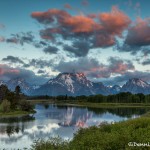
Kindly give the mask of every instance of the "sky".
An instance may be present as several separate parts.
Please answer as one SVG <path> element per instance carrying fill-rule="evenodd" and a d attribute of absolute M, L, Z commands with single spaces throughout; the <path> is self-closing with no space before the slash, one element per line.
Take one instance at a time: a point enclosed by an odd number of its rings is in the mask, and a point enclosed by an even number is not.
<path fill-rule="evenodd" d="M 128 79 L 135 78 L 140 78 L 146 82 L 150 83 L 150 19 L 150 12 L 149 8 L 150 4 L 150 0 L 75 0 L 24 0 L 1 0 L 0 3 L 0 80 L 8 80 L 19 77 L 24 79 L 31 84 L 42 84 L 54 77 L 63 72 L 82 72 L 86 75 L 88 79 L 94 82 L 102 82 L 106 85 L 112 85 L 116 84 L 121 85 L 125 83 Z"/>

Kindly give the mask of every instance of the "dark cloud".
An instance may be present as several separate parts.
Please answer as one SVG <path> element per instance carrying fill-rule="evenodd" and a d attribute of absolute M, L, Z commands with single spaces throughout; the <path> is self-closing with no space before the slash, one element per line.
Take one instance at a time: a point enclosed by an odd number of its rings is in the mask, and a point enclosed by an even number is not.
<path fill-rule="evenodd" d="M 108 78 L 112 76 L 110 75 L 122 75 L 126 73 L 126 72 L 130 70 L 134 71 L 134 69 L 135 69 L 133 65 L 130 61 L 126 60 L 121 60 L 120 58 L 116 57 L 112 57 L 108 60 L 109 64 L 107 65 L 100 63 L 96 60 L 92 58 L 84 57 L 85 58 L 80 58 L 76 60 L 68 62 L 61 61 L 59 64 L 54 66 L 54 69 L 60 72 L 68 72 L 72 71 L 79 72 L 84 72 L 88 77 L 93 79 L 94 78 L 98 79 L 103 78 Z"/>
<path fill-rule="evenodd" d="M 11 37 L 6 39 L 6 40 L 4 38 L 0 37 L 0 42 L 2 41 L 7 41 L 5 42 L 10 43 L 19 44 L 23 46 L 24 44 L 28 44 L 32 45 L 37 48 L 42 48 L 42 49 L 49 46 L 49 43 L 45 41 L 41 40 L 39 41 L 38 39 L 37 41 L 33 33 L 31 31 L 29 32 L 23 32 L 15 34 L 11 34 Z"/>
<path fill-rule="evenodd" d="M 11 38 L 6 39 L 7 44 L 8 43 L 12 43 L 17 44 L 19 43 L 19 40 L 17 38 L 13 37 Z"/>
<path fill-rule="evenodd" d="M 8 57 L 2 59 L 2 61 L 4 61 L 12 63 L 16 63 L 25 64 L 19 57 L 10 56 L 6 56 Z"/>
<path fill-rule="evenodd" d="M 29 63 L 24 65 L 23 67 L 27 68 L 33 66 L 31 67 L 39 68 L 50 67 L 53 63 L 53 61 L 52 60 L 46 61 L 48 60 L 36 59 L 32 59 L 28 61 L 30 62 Z"/>
<path fill-rule="evenodd" d="M 9 67 L 10 66 L 4 64 L 0 64 L 0 76 L 1 80 L 8 80 L 16 78 L 22 78 L 26 80 L 28 82 L 34 84 L 41 84 L 47 81 L 47 78 L 46 78 L 42 76 L 36 76 L 34 72 L 33 71 L 19 68 L 15 68 Z"/>
<path fill-rule="evenodd" d="M 122 75 L 129 71 L 130 70 L 134 71 L 135 69 L 135 68 L 131 61 L 127 60 L 123 60 L 117 57 L 110 57 L 108 60 L 109 64 L 108 65 L 102 64 L 98 67 L 95 67 L 91 69 L 89 73 L 89 77 L 98 79 L 103 78 L 109 78 L 113 75 L 114 76 L 118 75 Z"/>
<path fill-rule="evenodd" d="M 43 41 L 40 41 L 39 44 L 45 46 L 47 46 L 47 43 Z"/>
<path fill-rule="evenodd" d="M 37 73 L 40 74 L 45 74 L 45 71 L 40 69 L 40 71 L 39 69 Z"/>
<path fill-rule="evenodd" d="M 49 67 L 53 65 L 53 61 L 55 60 L 45 60 L 38 58 L 40 59 L 29 59 L 25 60 L 29 62 L 28 63 L 23 61 L 21 58 L 12 56 L 7 56 L 7 57 L 2 59 L 2 61 L 16 64 L 20 64 L 23 66 L 21 67 L 27 68 L 31 67 L 38 68 L 42 68 Z"/>
<path fill-rule="evenodd" d="M 129 52 L 134 55 L 135 54 L 139 52 L 145 53 L 149 51 L 150 51 L 150 37 L 149 39 L 150 31 L 150 18 L 147 18 L 143 20 L 140 18 L 139 17 L 136 21 L 128 30 L 127 37 L 126 35 L 125 42 L 124 41 L 123 45 L 117 45 L 117 49 L 121 52 Z"/>
<path fill-rule="evenodd" d="M 61 60 L 59 64 L 54 67 L 54 69 L 59 71 L 60 72 L 85 72 L 95 67 L 98 67 L 99 66 L 99 62 L 96 60 L 92 58 L 83 57 L 85 58 L 80 58 L 76 60 L 67 62 L 62 61 Z"/>
<path fill-rule="evenodd" d="M 117 57 L 111 57 L 109 58 L 110 66 L 109 67 L 112 73 L 116 73 L 123 74 L 128 70 L 134 70 L 135 68 L 132 62 L 128 60 L 123 60 Z"/>
<path fill-rule="evenodd" d="M 28 32 L 25 34 L 26 33 L 21 33 L 24 35 L 20 36 L 20 41 L 22 45 L 25 43 L 32 43 L 34 39 L 34 37 L 32 33 L 33 32 Z"/>
<path fill-rule="evenodd" d="M 73 42 L 74 43 L 70 46 L 68 45 L 64 45 L 64 50 L 70 52 L 68 53 L 72 54 L 77 57 L 83 57 L 87 55 L 90 49 L 90 46 L 88 42 L 80 41 L 77 41 Z"/>
<path fill-rule="evenodd" d="M 6 42 L 11 43 L 24 45 L 24 43 L 28 43 L 29 44 L 33 43 L 34 39 L 34 37 L 32 33 L 33 32 L 25 32 L 27 33 L 21 32 L 23 33 L 16 34 L 12 34 L 10 38 L 6 39 Z"/>
<path fill-rule="evenodd" d="M 56 53 L 60 50 L 56 47 L 52 46 L 49 46 L 45 48 L 44 49 L 43 51 L 47 54 L 58 54 Z"/>
<path fill-rule="evenodd" d="M 150 59 L 147 59 L 143 61 L 142 64 L 143 65 L 150 65 Z"/>
<path fill-rule="evenodd" d="M 125 43 L 126 44 L 130 46 L 140 46 L 138 47 L 150 45 L 150 37 L 149 39 L 150 31 L 150 18 L 143 20 L 139 18 L 138 18 L 134 26 L 131 26 L 128 31 L 128 34 L 126 38 Z"/>
<path fill-rule="evenodd" d="M 114 77 L 112 78 L 105 79 L 99 80 L 105 83 L 107 85 L 116 85 L 114 84 L 122 85 L 128 81 L 129 79 L 136 78 L 142 79 L 142 80 L 147 82 L 150 83 L 150 72 L 139 71 L 136 71 L 132 72 L 127 72 L 121 76 Z"/>

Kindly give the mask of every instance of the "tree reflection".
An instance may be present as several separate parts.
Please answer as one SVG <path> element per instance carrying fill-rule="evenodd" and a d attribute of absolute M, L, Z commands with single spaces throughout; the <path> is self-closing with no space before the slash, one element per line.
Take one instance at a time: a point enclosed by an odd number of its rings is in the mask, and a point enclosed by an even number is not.
<path fill-rule="evenodd" d="M 23 117 L 9 118 L 0 118 L 0 123 L 4 123 L 8 125 L 4 126 L 0 126 L 0 134 L 2 134 L 7 133 L 7 134 L 9 137 L 14 134 L 16 133 L 19 134 L 17 133 L 22 132 L 23 134 L 24 130 L 24 123 L 27 122 L 29 123 L 30 122 L 35 120 L 35 117 L 28 115 Z"/>
<path fill-rule="evenodd" d="M 13 134 L 14 134 L 15 130 L 14 126 L 8 125 L 6 128 L 6 132 L 9 137 Z"/>

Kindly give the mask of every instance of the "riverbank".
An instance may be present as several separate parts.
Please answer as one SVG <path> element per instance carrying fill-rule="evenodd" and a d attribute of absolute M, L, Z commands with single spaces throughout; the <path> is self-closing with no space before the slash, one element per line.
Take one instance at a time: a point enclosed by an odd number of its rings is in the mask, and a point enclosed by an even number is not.
<path fill-rule="evenodd" d="M 0 112 L 0 116 L 1 118 L 8 117 L 21 117 L 27 115 L 37 113 L 35 112 L 37 111 L 33 110 L 28 112 L 26 111 L 15 111 L 4 113 Z"/>
<path fill-rule="evenodd" d="M 148 143 L 150 140 L 150 112 L 145 113 L 147 114 L 142 114 L 140 118 L 133 119 L 112 124 L 102 123 L 100 126 L 96 127 L 97 126 L 81 129 L 75 134 L 73 139 L 71 141 L 67 141 L 62 139 L 58 137 L 54 138 L 52 138 L 46 141 L 40 140 L 36 141 L 32 146 L 34 150 L 42 150 L 43 146 L 46 150 L 52 149 L 51 150 L 59 149 L 60 150 L 83 150 L 87 149 L 92 150 L 97 150 L 101 149 L 104 150 L 108 149 L 127 150 L 138 149 L 140 150 L 144 148 L 147 149 L 149 148 L 140 146 L 133 147 L 133 144 Z M 52 104 L 74 106 L 92 107 L 99 108 L 107 107 L 111 108 L 116 107 L 114 108 L 123 107 L 140 107 L 150 107 L 150 104 L 140 103 L 98 103 L 76 102 L 64 101 L 62 102 L 58 101 L 36 100 L 32 103 Z"/>
<path fill-rule="evenodd" d="M 74 136 L 74 137 L 71 141 L 67 141 L 62 139 L 58 137 L 49 139 L 50 140 L 45 141 L 41 140 L 35 141 L 35 142 L 32 146 L 34 150 L 43 150 L 43 146 L 45 150 L 49 150 L 49 149 L 53 150 L 57 149 L 62 150 L 86 150 L 84 149 L 91 150 L 105 150 L 109 149 L 116 150 L 130 150 L 135 149 L 139 150 L 144 149 L 149 149 L 147 145 L 150 140 L 150 113 L 146 113 L 148 114 L 143 115 L 139 118 L 133 119 L 112 124 L 110 124 L 104 123 L 97 127 L 95 126 L 87 128 L 83 128 L 78 131 Z M 145 143 L 145 146 L 141 145 Z"/>
<path fill-rule="evenodd" d="M 86 107 L 102 108 L 105 107 L 103 108 L 107 107 L 105 108 L 110 107 L 108 108 L 113 107 L 132 107 L 130 108 L 135 107 L 150 107 L 150 103 L 96 103 L 81 101 L 65 101 L 61 100 L 63 101 L 50 100 L 46 100 L 42 99 L 44 100 L 27 100 L 32 104 L 51 104 L 64 105 L 71 106 Z"/>

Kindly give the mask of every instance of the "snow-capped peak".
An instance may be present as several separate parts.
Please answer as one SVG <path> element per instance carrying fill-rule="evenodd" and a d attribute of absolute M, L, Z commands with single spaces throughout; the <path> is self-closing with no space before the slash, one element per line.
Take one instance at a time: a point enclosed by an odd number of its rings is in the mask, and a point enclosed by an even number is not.
<path fill-rule="evenodd" d="M 7 86 L 8 86 L 10 90 L 14 91 L 16 86 L 20 86 L 21 89 L 23 93 L 27 94 L 31 87 L 30 86 L 25 80 L 26 79 L 20 78 L 14 78 L 16 79 L 12 79 L 7 82 Z"/>
<path fill-rule="evenodd" d="M 48 85 L 49 84 L 55 85 L 54 84 L 60 85 L 66 88 L 69 92 L 73 93 L 75 92 L 75 88 L 76 88 L 80 85 L 81 87 L 81 85 L 85 87 L 89 87 L 89 89 L 92 85 L 93 86 L 91 81 L 88 80 L 84 74 L 85 73 L 72 73 L 64 72 L 66 73 L 61 73 L 55 78 L 48 81 Z"/>
<path fill-rule="evenodd" d="M 142 80 L 137 78 L 132 78 L 134 79 L 130 79 L 126 84 L 124 84 L 121 90 L 121 92 L 130 92 L 134 94 L 141 93 L 145 94 L 149 94 L 150 92 L 150 85 L 146 82 Z"/>
<path fill-rule="evenodd" d="M 3 85 L 7 84 L 5 82 L 1 80 L 0 82 L 0 86 Z"/>
<path fill-rule="evenodd" d="M 130 79 L 127 83 L 127 84 L 131 84 L 136 85 L 140 87 L 145 87 L 143 88 L 149 87 L 149 84 L 142 80 L 137 78 L 132 78 L 134 79 Z"/>

